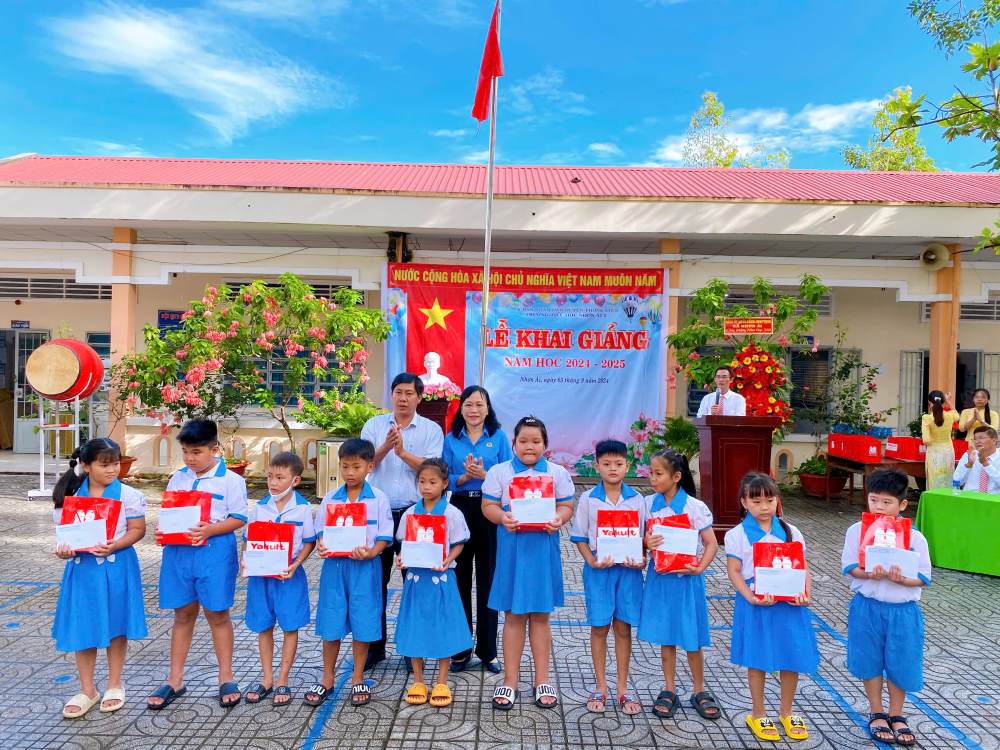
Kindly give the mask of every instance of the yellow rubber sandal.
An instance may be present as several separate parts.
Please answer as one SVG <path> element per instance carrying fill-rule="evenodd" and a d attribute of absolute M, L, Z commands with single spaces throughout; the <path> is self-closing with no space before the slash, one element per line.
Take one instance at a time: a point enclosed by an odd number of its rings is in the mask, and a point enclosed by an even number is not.
<path fill-rule="evenodd" d="M 780 736 L 775 725 L 769 718 L 765 717 L 756 720 L 751 714 L 746 715 L 746 723 L 756 738 L 762 741 L 775 742 L 780 741 Z"/>
<path fill-rule="evenodd" d="M 405 698 L 406 703 L 410 705 L 423 705 L 427 703 L 428 699 L 428 693 L 426 683 L 418 682 L 410 686 Z"/>
<path fill-rule="evenodd" d="M 798 741 L 805 740 L 809 738 L 807 726 L 804 718 L 798 715 L 791 715 L 787 717 L 778 717 L 788 739 Z"/>
<path fill-rule="evenodd" d="M 431 693 L 430 700 L 432 706 L 436 708 L 444 708 L 450 706 L 453 700 L 452 693 L 448 685 L 441 683 L 435 685 Z"/>

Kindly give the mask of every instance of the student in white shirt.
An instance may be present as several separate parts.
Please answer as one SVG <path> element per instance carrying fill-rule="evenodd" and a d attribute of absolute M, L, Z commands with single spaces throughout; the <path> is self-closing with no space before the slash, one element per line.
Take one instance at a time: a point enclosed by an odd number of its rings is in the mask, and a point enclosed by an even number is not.
<path fill-rule="evenodd" d="M 924 621 L 919 605 L 922 587 L 930 585 L 932 569 L 926 537 L 911 528 L 910 549 L 918 555 L 917 578 L 907 578 L 896 565 L 887 570 L 878 565 L 869 573 L 858 565 L 862 523 L 857 522 L 847 530 L 842 556 L 843 574 L 849 578 L 854 597 L 850 603 L 848 617 L 847 667 L 851 674 L 862 681 L 870 707 L 868 727 L 871 738 L 878 742 L 908 746 L 916 744 L 916 739 L 903 714 L 906 694 L 923 688 Z M 867 478 L 869 512 L 896 518 L 907 506 L 908 477 L 901 472 L 889 469 L 878 469 Z M 886 678 L 889 700 L 889 712 L 883 710 L 883 674 Z"/>
<path fill-rule="evenodd" d="M 973 445 L 958 463 L 953 475 L 953 481 L 960 482 L 962 489 L 1000 495 L 1000 454 L 997 450 L 998 434 L 994 427 L 980 426 L 975 429 L 973 436 Z"/>
<path fill-rule="evenodd" d="M 373 417 L 362 427 L 361 438 L 370 441 L 375 447 L 374 469 L 368 477 L 368 482 L 388 497 L 391 506 L 394 538 L 403 512 L 420 499 L 416 481 L 416 469 L 427 459 L 440 457 L 443 451 L 444 435 L 438 424 L 416 413 L 424 389 L 422 381 L 413 373 L 400 373 L 392 381 L 391 388 L 392 412 Z M 386 546 L 381 555 L 383 612 L 381 641 L 371 642 L 364 669 L 369 669 L 385 659 L 387 587 L 392 574 L 394 556 L 398 551 L 398 543 Z"/>
<path fill-rule="evenodd" d="M 744 397 L 730 389 L 733 379 L 733 369 L 726 364 L 716 369 L 715 378 L 717 390 L 704 396 L 697 412 L 697 417 L 702 417 L 710 415 L 717 416 L 721 415 L 728 416 L 746 416 L 746 403 Z"/>

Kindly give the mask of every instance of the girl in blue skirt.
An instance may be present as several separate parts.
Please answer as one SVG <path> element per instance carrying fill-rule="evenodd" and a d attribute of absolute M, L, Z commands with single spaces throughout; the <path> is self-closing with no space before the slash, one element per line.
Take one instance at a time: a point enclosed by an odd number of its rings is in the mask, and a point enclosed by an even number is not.
<path fill-rule="evenodd" d="M 800 542 L 805 546 L 802 534 L 778 515 L 779 490 L 773 480 L 766 473 L 750 472 L 742 478 L 739 494 L 745 513 L 743 522 L 727 532 L 724 540 L 729 578 L 737 591 L 732 630 L 731 663 L 747 668 L 753 711 L 745 717 L 747 725 L 759 740 L 778 741 L 780 737 L 774 723 L 767 717 L 764 700 L 765 675 L 769 672 L 780 672 L 781 697 L 779 719 L 789 740 L 806 740 L 809 735 L 804 719 L 791 711 L 800 673 L 812 673 L 818 668 L 819 655 L 808 609 L 810 578 L 807 572 L 805 593 L 792 602 L 775 602 L 770 594 L 758 598 L 750 587 L 754 580 L 753 545 L 758 542 Z"/>
<path fill-rule="evenodd" d="M 67 495 L 111 499 L 119 503 L 118 520 L 113 536 L 90 552 L 75 552 L 67 545 L 57 546 L 55 554 L 66 561 L 51 632 L 59 651 L 74 652 L 82 690 L 64 705 L 63 716 L 70 719 L 82 717 L 100 701 L 100 712 L 111 713 L 123 707 L 125 700 L 122 678 L 128 640 L 146 638 L 147 630 L 139 565 L 133 545 L 145 536 L 146 500 L 144 494 L 119 482 L 120 448 L 108 438 L 89 441 L 73 453 L 69 470 L 61 477 L 53 491 L 55 524 L 61 523 L 61 509 Z M 95 685 L 94 678 L 98 648 L 106 648 L 108 663 L 108 688 L 102 698 Z"/>
<path fill-rule="evenodd" d="M 503 632 L 504 683 L 495 690 L 491 705 L 498 710 L 512 710 L 516 698 L 520 665 L 527 633 L 529 635 L 535 671 L 535 705 L 550 710 L 558 705 L 557 693 L 548 682 L 552 647 L 551 640 L 550 612 L 564 603 L 562 571 L 558 531 L 572 518 L 575 489 L 569 473 L 561 466 L 546 461 L 543 454 L 548 446 L 547 431 L 542 421 L 534 417 L 524 417 L 514 428 L 514 459 L 496 465 L 487 473 L 482 490 L 483 512 L 487 519 L 497 525 L 497 558 L 494 578 L 489 597 L 489 608 L 505 612 Z M 550 476 L 553 480 L 557 515 L 540 531 L 519 530 L 510 506 L 510 486 L 515 477 Z"/>
<path fill-rule="evenodd" d="M 453 698 L 447 682 L 452 655 L 472 647 L 473 643 L 470 629 L 466 620 L 455 573 L 456 560 L 469 538 L 469 529 L 461 511 L 449 503 L 446 496 L 449 480 L 449 466 L 441 458 L 423 460 L 417 471 L 418 489 L 422 499 L 406 510 L 400 520 L 396 538 L 403 542 L 409 517 L 413 515 L 442 515 L 446 518 L 447 553 L 441 565 L 433 568 L 404 568 L 401 558 L 397 557 L 396 565 L 404 574 L 404 583 L 401 597 L 395 637 L 398 654 L 411 658 L 414 681 L 406 694 L 406 703 L 413 705 L 422 705 L 428 702 L 427 686 L 424 681 L 424 659 L 436 659 L 438 663 L 437 681 L 430 695 L 430 703 L 435 709 L 450 706 Z"/>
<path fill-rule="evenodd" d="M 637 638 L 661 645 L 661 660 L 665 686 L 654 702 L 653 713 L 661 718 L 671 718 L 680 706 L 675 680 L 677 647 L 685 649 L 693 683 L 690 703 L 703 718 L 713 720 L 720 718 L 721 711 L 713 694 L 705 690 L 703 649 L 711 644 L 704 572 L 716 556 L 719 547 L 713 529 L 713 517 L 708 507 L 695 497 L 695 485 L 685 455 L 669 449 L 654 454 L 650 463 L 650 482 L 656 494 L 646 498 L 648 518 L 688 515 L 692 528 L 698 531 L 697 562 L 677 572 L 657 573 L 652 558 L 649 564 L 643 594 Z M 655 551 L 663 542 L 663 536 L 650 533 L 646 535 L 646 546 Z"/>

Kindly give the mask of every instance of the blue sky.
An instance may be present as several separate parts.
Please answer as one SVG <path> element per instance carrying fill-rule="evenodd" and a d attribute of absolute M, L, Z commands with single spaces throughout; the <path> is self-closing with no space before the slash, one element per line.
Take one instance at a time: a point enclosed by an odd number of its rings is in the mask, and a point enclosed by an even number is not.
<path fill-rule="evenodd" d="M 0 156 L 21 153 L 434 162 L 483 161 L 488 138 L 469 115 L 492 0 L 228 0 L 87 2 L 76 0 L 5 0 L 0 6 L 0 99 Z M 901 84 L 941 99 L 962 79 L 959 60 L 946 60 L 908 16 L 903 0 L 773 0 L 505 0 L 501 38 L 505 67 L 498 122 L 499 162 L 529 164 L 678 164 L 680 139 L 706 88 L 717 92 L 731 114 L 738 138 L 790 149 L 793 168 L 841 168 L 843 145 L 867 140 L 872 113 L 879 99 Z M 975 142 L 946 144 L 930 129 L 923 138 L 942 168 L 967 171 L 986 154 Z"/>

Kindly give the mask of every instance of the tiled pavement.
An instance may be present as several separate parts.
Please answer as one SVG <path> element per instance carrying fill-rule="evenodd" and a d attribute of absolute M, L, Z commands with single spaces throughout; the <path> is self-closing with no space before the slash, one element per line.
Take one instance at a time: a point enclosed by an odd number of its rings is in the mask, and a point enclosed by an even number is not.
<path fill-rule="evenodd" d="M 23 500 L 34 479 L 8 476 L 0 479 L 0 748 L 20 748 L 286 748 L 467 748 L 731 748 L 760 747 L 741 723 L 750 703 L 744 674 L 728 664 L 732 601 L 721 558 L 711 568 L 708 585 L 714 644 L 707 654 L 707 683 L 724 704 L 724 719 L 706 723 L 687 707 L 672 721 L 660 721 L 647 712 L 628 718 L 613 707 L 602 716 L 588 714 L 583 704 L 592 682 L 578 554 L 563 536 L 567 605 L 554 614 L 554 680 L 564 700 L 560 709 L 545 712 L 524 701 L 511 713 L 492 712 L 487 701 L 499 679 L 476 670 L 452 676 L 456 700 L 451 708 L 407 707 L 401 700 L 407 677 L 399 659 L 391 658 L 374 672 L 374 700 L 368 708 L 355 709 L 344 703 L 347 664 L 340 665 L 336 695 L 317 711 L 301 705 L 303 688 L 319 676 L 320 643 L 304 631 L 292 683 L 297 699 L 286 709 L 243 705 L 226 713 L 215 701 L 214 660 L 207 626 L 200 622 L 189 661 L 186 697 L 161 714 L 143 710 L 144 696 L 161 683 L 167 671 L 170 614 L 156 610 L 156 582 L 160 554 L 150 535 L 138 547 L 145 584 L 150 637 L 130 644 L 126 676 L 129 703 L 125 709 L 105 717 L 95 710 L 83 720 L 64 721 L 59 710 L 77 688 L 72 656 L 55 653 L 49 634 L 62 563 L 49 554 L 52 536 L 50 504 Z M 926 688 L 909 704 L 909 716 L 924 748 L 1000 748 L 1000 579 L 936 569 L 923 605 L 927 621 Z M 845 669 L 846 586 L 838 571 L 844 529 L 858 517 L 859 509 L 831 508 L 804 499 L 786 498 L 787 515 L 807 536 L 814 575 L 814 621 L 823 658 L 819 672 L 801 681 L 797 706 L 809 719 L 813 735 L 801 748 L 871 748 L 862 727 L 863 692 Z M 634 649 L 632 684 L 647 707 L 660 689 L 658 650 L 640 642 Z M 236 673 L 244 686 L 258 675 L 256 639 L 242 624 L 242 592 L 237 592 Z M 306 563 L 315 601 L 319 559 Z M 522 694 L 530 690 L 530 672 L 522 671 Z M 769 680 L 769 703 L 777 705 L 774 684 Z M 691 685 L 682 665 L 680 685 Z M 148 487 L 151 501 L 158 497 L 158 489 Z"/>

